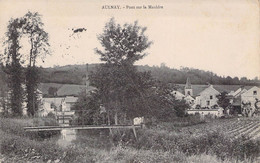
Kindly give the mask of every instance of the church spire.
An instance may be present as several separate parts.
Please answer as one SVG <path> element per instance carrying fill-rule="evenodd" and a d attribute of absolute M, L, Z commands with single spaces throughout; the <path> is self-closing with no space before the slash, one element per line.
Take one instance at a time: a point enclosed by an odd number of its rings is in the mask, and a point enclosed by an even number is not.
<path fill-rule="evenodd" d="M 186 82 L 185 89 L 185 96 L 190 96 L 188 95 L 193 96 L 193 92 L 192 87 L 190 80 L 190 78 L 188 77 Z"/>
<path fill-rule="evenodd" d="M 190 83 L 190 78 L 188 77 L 186 82 L 185 89 L 192 89 L 191 82 Z"/>

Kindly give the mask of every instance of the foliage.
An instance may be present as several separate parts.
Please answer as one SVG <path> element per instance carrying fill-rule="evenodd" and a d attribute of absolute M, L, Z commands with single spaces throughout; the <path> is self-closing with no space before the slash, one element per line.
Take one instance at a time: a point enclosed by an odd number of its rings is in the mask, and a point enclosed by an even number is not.
<path fill-rule="evenodd" d="M 77 145 L 63 148 L 59 147 L 53 140 L 37 141 L 34 139 L 29 139 L 27 135 L 23 135 L 24 132 L 21 126 L 32 124 L 29 119 L 0 119 L 0 146 L 0 153 L 9 158 L 18 157 L 20 161 L 28 162 L 53 162 L 57 161 L 64 162 L 147 162 L 232 162 L 256 162 L 260 152 L 260 141 L 239 136 L 238 138 L 233 137 L 229 134 L 225 134 L 226 128 L 233 129 L 235 124 L 239 127 L 246 122 L 247 123 L 251 121 L 239 121 L 234 123 L 235 119 L 216 120 L 210 123 L 206 123 L 185 127 L 173 127 L 173 125 L 167 124 L 166 128 L 159 128 L 157 125 L 149 129 L 137 129 L 138 140 L 134 138 L 132 131 L 127 130 L 123 136 L 117 134 L 120 132 L 115 132 L 114 137 L 122 136 L 122 139 L 114 139 L 116 145 L 106 148 L 99 145 L 99 138 L 105 146 L 109 141 L 104 135 L 102 136 L 97 132 L 89 131 L 82 133 L 82 139 L 77 139 Z M 223 132 L 220 132 L 214 127 L 219 126 Z M 186 133 L 186 130 L 191 131 Z"/>
<path fill-rule="evenodd" d="M 23 32 L 24 36 L 27 36 L 29 40 L 31 46 L 29 56 L 29 62 L 28 66 L 30 67 L 32 66 L 34 67 L 36 63 L 38 57 L 41 57 L 42 61 L 44 59 L 46 55 L 50 53 L 49 50 L 49 45 L 48 41 L 49 37 L 48 38 L 48 33 L 43 29 L 44 25 L 41 19 L 41 15 L 37 12 L 32 13 L 32 12 L 28 11 L 21 19 L 24 19 L 25 21 L 24 25 L 22 27 Z"/>
<path fill-rule="evenodd" d="M 92 95 L 87 95 L 85 92 L 85 91 L 80 94 L 78 99 L 76 103 L 72 106 L 71 110 L 75 110 L 75 113 L 77 117 L 72 123 L 75 124 L 79 125 L 86 124 L 88 125 L 93 124 L 98 124 L 100 123 L 100 119 L 99 110 L 100 103 L 95 93 L 90 94 Z"/>
<path fill-rule="evenodd" d="M 28 66 L 26 72 L 26 82 L 27 104 L 27 112 L 29 116 L 34 116 L 37 111 L 39 106 L 37 95 L 37 89 L 39 81 L 39 73 L 36 67 L 36 59 L 40 57 L 41 57 L 42 61 L 46 55 L 50 53 L 48 49 L 49 45 L 48 40 L 48 34 L 43 28 L 44 24 L 42 23 L 41 16 L 38 12 L 32 13 L 30 11 L 22 18 L 20 18 L 25 20 L 25 24 L 22 26 L 23 34 L 28 37 L 31 46 L 29 56 L 29 61 Z"/>
<path fill-rule="evenodd" d="M 8 80 L 10 91 L 10 107 L 14 116 L 21 116 L 22 114 L 23 90 L 21 85 L 24 81 L 24 76 L 25 76 L 26 86 L 28 115 L 34 115 L 38 107 L 36 91 L 38 84 L 39 80 L 38 72 L 35 65 L 38 57 L 44 58 L 49 52 L 48 47 L 48 35 L 43 29 L 43 24 L 41 21 L 41 16 L 37 12 L 35 13 L 28 12 L 25 16 L 21 18 L 11 19 L 7 28 L 8 30 L 6 33 L 6 41 L 3 43 L 6 45 L 5 54 L 1 56 L 1 60 L 5 61 L 6 67 L 6 72 L 8 75 Z M 23 57 L 19 52 L 20 47 L 21 49 L 20 39 L 26 37 L 24 36 L 28 36 L 31 47 L 28 59 L 29 60 L 28 67 L 25 72 L 25 75 L 24 74 L 22 65 L 25 61 L 25 54 Z"/>
<path fill-rule="evenodd" d="M 1 114 L 5 117 L 7 117 L 9 114 L 10 108 L 8 106 L 8 87 L 7 82 L 8 78 L 6 73 L 5 73 L 3 69 L 4 69 L 4 68 L 3 64 L 0 64 L 0 108 L 2 108 L 2 112 Z"/>
<path fill-rule="evenodd" d="M 148 92 L 151 87 L 153 82 L 149 73 L 141 73 L 136 71 L 135 67 L 125 66 L 118 66 L 105 64 L 100 67 L 97 71 L 91 74 L 89 78 L 91 86 L 97 88 L 97 94 L 104 105 L 106 109 L 112 113 L 115 112 L 122 112 L 126 114 L 130 118 L 144 115 L 144 114 L 148 108 L 148 105 L 145 98 L 148 96 Z"/>
<path fill-rule="evenodd" d="M 102 50 L 95 49 L 96 53 L 100 55 L 101 59 L 101 61 L 105 61 L 106 63 L 120 65 L 124 64 L 128 64 L 132 65 L 134 62 L 139 60 L 143 58 L 146 54 L 147 53 L 142 53 L 148 48 L 149 48 L 152 43 L 148 41 L 148 37 L 144 35 L 144 31 L 145 32 L 147 28 L 143 28 L 139 26 L 137 21 L 133 24 L 124 24 L 123 27 L 119 24 L 116 24 L 116 23 L 113 17 L 106 25 L 104 29 L 103 33 L 98 36 L 98 39 L 103 47 L 105 51 L 100 51 Z"/>
<path fill-rule="evenodd" d="M 153 66 L 143 65 L 139 65 L 135 67 L 137 67 L 138 71 L 142 72 L 146 71 L 150 71 L 153 78 L 162 82 L 170 83 L 185 84 L 188 76 L 192 80 L 192 84 L 196 84 L 203 85 L 209 83 L 216 85 L 260 85 L 259 80 L 252 80 L 244 77 L 239 79 L 236 77 L 232 78 L 232 81 L 228 82 L 225 82 L 227 77 L 220 76 L 212 72 L 197 69 L 189 68 L 185 68 L 180 69 L 174 68 Z M 51 83 L 74 84 L 85 84 L 86 65 L 67 65 L 65 66 L 56 67 L 50 68 L 42 68 L 41 77 L 41 82 L 46 83 Z M 100 64 L 89 64 L 89 71 L 94 71 Z"/>
<path fill-rule="evenodd" d="M 23 94 L 22 83 L 23 82 L 22 67 L 21 63 L 24 62 L 21 60 L 22 56 L 19 52 L 20 47 L 21 48 L 19 41 L 21 37 L 22 33 L 20 29 L 24 23 L 24 20 L 22 20 L 17 18 L 15 19 L 11 19 L 7 27 L 6 38 L 7 38 L 5 42 L 4 43 L 6 46 L 5 52 L 5 56 L 1 56 L 5 58 L 6 63 L 6 71 L 5 71 L 8 75 L 8 86 L 10 90 L 10 106 L 13 116 L 20 116 L 23 114 L 22 109 Z"/>
<path fill-rule="evenodd" d="M 218 105 L 224 109 L 226 109 L 229 105 L 230 107 L 230 99 L 228 99 L 227 94 L 227 92 L 223 92 L 219 95 L 217 95 L 218 101 L 217 100 Z"/>
<path fill-rule="evenodd" d="M 256 159 L 258 157 L 260 149 L 259 147 L 260 141 L 258 140 L 250 140 L 246 138 L 239 137 L 238 139 L 234 139 L 220 132 L 207 132 L 197 136 L 190 134 L 178 134 L 170 133 L 166 131 L 161 131 L 149 129 L 150 130 L 141 130 L 138 132 L 139 137 L 137 141 L 129 141 L 129 139 L 123 139 L 123 144 L 125 143 L 129 145 L 130 142 L 134 148 L 146 150 L 148 149 L 155 150 L 170 151 L 174 153 L 179 152 L 185 153 L 187 156 L 194 155 L 199 155 L 204 153 L 209 154 L 216 155 L 219 159 L 224 160 L 231 158 L 234 158 L 238 160 L 252 159 Z M 252 150 L 248 148 L 254 149 Z"/>
<path fill-rule="evenodd" d="M 40 105 L 40 103 L 37 90 L 39 79 L 39 72 L 37 68 L 35 67 L 30 67 L 30 66 L 26 68 L 26 73 L 25 71 L 26 77 L 26 90 L 27 96 L 26 100 L 27 104 L 27 114 L 30 116 L 32 116 L 36 114 Z"/>
<path fill-rule="evenodd" d="M 170 121 L 175 117 L 184 117 L 186 114 L 186 110 L 187 108 L 188 110 L 189 106 L 184 100 L 177 100 L 171 93 L 171 88 L 164 83 L 156 82 L 150 93 L 149 91 L 149 95 L 145 98 L 147 102 L 146 102 L 149 106 L 149 110 L 147 110 L 146 114 L 156 118 L 157 119 L 161 121 Z"/>
<path fill-rule="evenodd" d="M 148 106 L 144 97 L 147 92 L 147 89 L 152 86 L 150 85 L 151 78 L 150 74 L 145 72 L 143 73 L 138 72 L 136 68 L 132 65 L 147 54 L 143 52 L 153 43 L 148 41 L 148 37 L 144 35 L 146 29 L 139 26 L 137 22 L 133 24 L 124 24 L 122 28 L 120 24 L 116 24 L 113 18 L 106 24 L 104 32 L 97 37 L 105 51 L 95 49 L 96 53 L 100 55 L 102 61 L 107 62 L 99 66 L 96 71 L 89 75 L 90 85 L 97 89 L 98 98 L 107 110 L 108 122 L 110 125 L 110 116 L 114 116 L 115 124 L 118 124 L 118 118 L 120 115 L 125 118 L 119 118 L 126 120 L 126 117 L 132 118 L 141 114 L 143 115 Z"/>

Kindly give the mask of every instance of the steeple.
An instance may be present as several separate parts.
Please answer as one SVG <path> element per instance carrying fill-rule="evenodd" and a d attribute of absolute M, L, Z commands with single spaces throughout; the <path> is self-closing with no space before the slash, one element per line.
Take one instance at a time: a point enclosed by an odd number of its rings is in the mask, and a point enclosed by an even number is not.
<path fill-rule="evenodd" d="M 192 89 L 191 82 L 190 83 L 190 78 L 188 77 L 186 82 L 185 89 Z"/>
<path fill-rule="evenodd" d="M 186 82 L 185 89 L 185 96 L 189 96 L 187 95 L 193 96 L 192 86 L 190 80 L 190 78 L 188 77 Z"/>

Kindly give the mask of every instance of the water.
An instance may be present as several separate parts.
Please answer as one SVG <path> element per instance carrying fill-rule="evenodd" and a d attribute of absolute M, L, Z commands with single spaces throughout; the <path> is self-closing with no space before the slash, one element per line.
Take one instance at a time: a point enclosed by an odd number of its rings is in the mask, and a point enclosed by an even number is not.
<path fill-rule="evenodd" d="M 57 144 L 62 147 L 66 147 L 74 143 L 73 142 L 75 139 L 76 141 L 76 130 L 66 129 L 62 129 L 61 132 L 61 134 L 57 141 Z"/>
<path fill-rule="evenodd" d="M 103 148 L 111 148 L 112 144 L 110 143 L 109 134 L 109 130 L 104 129 L 100 130 L 96 129 L 97 130 L 78 130 L 66 129 L 62 129 L 59 137 L 55 139 L 58 145 L 62 147 L 67 147 L 71 145 L 79 145 L 83 147 Z"/>

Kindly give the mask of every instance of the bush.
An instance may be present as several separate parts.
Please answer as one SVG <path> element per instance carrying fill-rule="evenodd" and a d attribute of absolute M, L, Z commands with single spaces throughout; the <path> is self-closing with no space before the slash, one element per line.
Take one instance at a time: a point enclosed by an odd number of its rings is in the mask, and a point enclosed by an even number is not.
<path fill-rule="evenodd" d="M 57 144 L 53 141 L 44 141 L 38 142 L 40 141 L 31 140 L 25 137 L 22 137 L 16 136 L 12 134 L 2 134 L 2 138 L 0 141 L 1 150 L 0 153 L 11 157 L 12 156 L 16 156 L 16 157 L 32 159 L 37 158 L 46 162 L 49 160 L 53 161 L 58 159 L 63 162 L 75 162 L 76 158 L 81 156 L 85 154 L 85 152 L 74 147 L 70 147 L 64 149 L 56 145 Z"/>
<path fill-rule="evenodd" d="M 55 119 L 49 118 L 39 118 L 33 119 L 33 122 L 30 121 L 32 120 L 24 119 L 16 119 L 2 118 L 4 119 L 0 119 L 0 130 L 1 130 L 7 133 L 12 134 L 23 137 L 27 137 L 31 139 L 43 140 L 50 137 L 59 135 L 60 133 L 60 131 L 48 131 L 40 132 L 42 131 L 37 132 L 37 131 L 30 132 L 26 132 L 23 128 L 23 127 L 30 126 L 56 126 L 58 125 Z"/>

